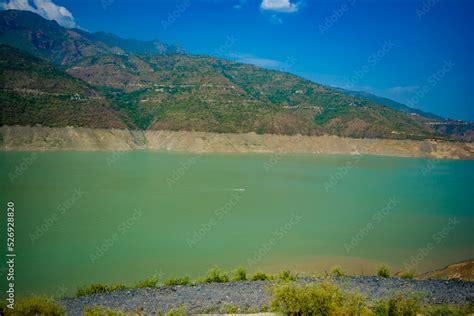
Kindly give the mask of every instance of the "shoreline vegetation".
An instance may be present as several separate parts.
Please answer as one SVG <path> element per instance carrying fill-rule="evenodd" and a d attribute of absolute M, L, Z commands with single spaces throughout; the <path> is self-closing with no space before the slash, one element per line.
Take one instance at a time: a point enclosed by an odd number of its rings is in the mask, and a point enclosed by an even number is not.
<path fill-rule="evenodd" d="M 1 150 L 6 151 L 122 151 L 145 150 L 202 153 L 246 153 L 311 154 L 372 155 L 399 157 L 410 157 L 440 159 L 474 159 L 474 144 L 461 142 L 433 140 L 403 140 L 385 139 L 347 138 L 327 135 L 323 136 L 284 135 L 247 133 L 243 134 L 225 134 L 205 132 L 173 131 L 166 130 L 156 131 L 125 130 L 117 129 L 98 129 L 75 127 L 64 127 L 60 128 L 21 126 L 1 126 L 0 130 Z"/>
<path fill-rule="evenodd" d="M 428 294 L 421 291 L 413 291 L 405 287 L 394 289 L 387 288 L 382 297 L 369 297 L 358 289 L 347 291 L 345 278 L 357 278 L 357 276 L 349 276 L 339 267 L 319 275 L 310 276 L 285 270 L 275 276 L 258 271 L 250 276 L 242 266 L 227 273 L 216 267 L 208 271 L 205 277 L 191 280 L 189 276 L 176 277 L 160 280 L 154 276 L 131 285 L 119 284 L 112 285 L 94 284 L 78 288 L 75 297 L 67 297 L 55 298 L 43 296 L 33 296 L 21 299 L 17 302 L 13 311 L 1 306 L 0 311 L 5 315 L 69 315 L 68 305 L 71 301 L 85 299 L 88 303 L 83 306 L 82 314 L 87 316 L 110 315 L 150 315 L 143 307 L 131 312 L 114 309 L 99 304 L 93 305 L 94 298 L 105 295 L 119 296 L 122 292 L 128 297 L 131 291 L 161 289 L 176 291 L 181 288 L 194 288 L 202 285 L 223 284 L 264 284 L 267 297 L 263 305 L 244 308 L 235 303 L 223 302 L 218 306 L 201 310 L 197 310 L 183 303 L 173 307 L 155 306 L 155 315 L 186 315 L 200 313 L 226 314 L 271 312 L 280 315 L 471 315 L 474 311 L 474 303 L 468 299 L 462 304 L 449 302 L 440 304 L 430 299 L 423 299 Z M 398 272 L 394 277 L 386 266 L 380 266 L 373 278 L 377 280 L 406 280 L 406 282 L 429 282 L 417 280 L 413 271 Z M 450 280 L 454 282 L 469 284 L 469 282 L 458 280 Z M 449 281 L 438 281 L 447 284 Z"/>

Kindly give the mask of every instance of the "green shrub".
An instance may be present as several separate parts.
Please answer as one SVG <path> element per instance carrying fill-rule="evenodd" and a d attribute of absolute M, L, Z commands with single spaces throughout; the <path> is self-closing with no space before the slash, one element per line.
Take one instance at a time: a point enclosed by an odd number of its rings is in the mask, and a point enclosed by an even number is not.
<path fill-rule="evenodd" d="M 415 275 L 416 274 L 412 271 L 407 271 L 405 272 L 401 272 L 399 275 L 400 278 L 405 279 L 414 279 Z"/>
<path fill-rule="evenodd" d="M 219 313 L 224 314 L 235 314 L 239 312 L 239 308 L 237 305 L 229 303 L 224 303 L 219 309 Z"/>
<path fill-rule="evenodd" d="M 274 286 L 272 290 L 271 309 L 276 312 L 293 315 L 360 315 L 368 312 L 368 310 L 362 297 L 356 294 L 348 294 L 341 292 L 335 285 L 325 282 L 320 284 L 313 283 L 302 285 L 298 285 L 287 283 L 278 284 Z"/>
<path fill-rule="evenodd" d="M 0 314 L 5 315 L 20 316 L 25 315 L 48 316 L 54 316 L 65 315 L 65 312 L 63 308 L 53 300 L 43 296 L 33 296 L 31 297 L 22 299 L 18 299 L 15 303 L 13 310 L 6 307 L 5 306 L 3 310 Z"/>
<path fill-rule="evenodd" d="M 183 277 L 172 277 L 164 282 L 164 285 L 167 286 L 186 285 L 190 285 L 191 283 L 189 276 L 185 276 Z"/>
<path fill-rule="evenodd" d="M 331 272 L 332 275 L 337 277 L 341 277 L 345 275 L 345 274 L 341 268 L 339 267 L 335 267 Z"/>
<path fill-rule="evenodd" d="M 178 307 L 172 308 L 167 311 L 165 315 L 168 316 L 185 316 L 189 314 L 187 313 L 184 305 L 179 305 Z"/>
<path fill-rule="evenodd" d="M 76 296 L 84 296 L 99 293 L 105 293 L 124 289 L 126 288 L 124 284 L 112 285 L 93 284 L 91 285 L 80 288 L 78 288 L 76 292 Z"/>
<path fill-rule="evenodd" d="M 262 280 L 268 280 L 270 279 L 268 275 L 262 272 L 257 272 L 252 276 L 251 280 L 253 281 Z"/>
<path fill-rule="evenodd" d="M 217 283 L 229 282 L 229 277 L 225 273 L 221 272 L 219 268 L 215 267 L 208 271 L 208 272 L 207 276 L 205 280 L 206 283 L 219 282 Z"/>
<path fill-rule="evenodd" d="M 398 294 L 385 301 L 381 301 L 374 305 L 373 311 L 376 315 L 385 316 L 397 316 L 395 315 L 412 316 L 417 315 L 421 310 L 420 301 L 419 297 L 399 294 Z"/>
<path fill-rule="evenodd" d="M 233 274 L 232 281 L 243 281 L 247 280 L 247 276 L 246 271 L 243 267 L 240 267 L 236 269 Z"/>
<path fill-rule="evenodd" d="M 443 305 L 432 305 L 425 308 L 423 312 L 424 312 L 428 315 L 433 316 L 453 316 L 470 315 L 474 314 L 474 304 L 469 304 L 462 306 L 446 304 L 441 304 Z"/>
<path fill-rule="evenodd" d="M 289 270 L 284 270 L 278 275 L 278 279 L 285 281 L 292 281 L 296 280 L 296 276 L 292 274 Z"/>
<path fill-rule="evenodd" d="M 99 306 L 95 306 L 91 307 L 85 307 L 83 315 L 86 316 L 131 316 L 140 315 L 142 314 L 138 312 L 136 313 L 128 313 L 121 311 L 114 310 L 106 308 Z"/>
<path fill-rule="evenodd" d="M 152 288 L 156 287 L 158 280 L 159 279 L 155 276 L 152 277 L 141 281 L 140 281 L 134 285 L 134 288 Z"/>
<path fill-rule="evenodd" d="M 388 278 L 390 277 L 390 273 L 389 269 L 385 266 L 382 266 L 378 268 L 377 275 L 381 277 Z"/>

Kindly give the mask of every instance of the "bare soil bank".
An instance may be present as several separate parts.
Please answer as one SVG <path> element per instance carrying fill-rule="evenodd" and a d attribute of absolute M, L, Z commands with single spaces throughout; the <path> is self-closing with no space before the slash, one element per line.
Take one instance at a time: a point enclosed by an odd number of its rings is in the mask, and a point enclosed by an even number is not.
<path fill-rule="evenodd" d="M 474 144 L 470 143 L 436 141 L 432 140 L 418 141 L 409 140 L 363 139 L 344 138 L 335 136 L 315 136 L 259 135 L 254 133 L 242 134 L 225 134 L 201 132 L 171 131 L 135 131 L 114 129 L 68 128 L 57 128 L 18 126 L 2 126 L 0 130 L 0 139 L 3 151 L 119 151 L 142 150 L 164 150 L 180 152 L 211 152 L 234 153 L 306 153 L 329 154 L 365 154 L 400 157 L 420 157 L 450 159 L 474 159 Z"/>

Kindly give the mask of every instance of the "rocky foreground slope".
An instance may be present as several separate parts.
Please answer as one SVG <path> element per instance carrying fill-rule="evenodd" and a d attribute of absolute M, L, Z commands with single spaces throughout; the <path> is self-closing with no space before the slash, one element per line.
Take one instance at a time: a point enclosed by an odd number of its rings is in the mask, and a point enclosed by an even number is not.
<path fill-rule="evenodd" d="M 421 141 L 405 140 L 371 139 L 357 139 L 332 136 L 315 136 L 259 135 L 255 133 L 237 134 L 226 134 L 202 132 L 144 131 L 136 131 L 116 129 L 64 128 L 28 127 L 20 126 L 2 126 L 0 132 L 1 150 L 8 151 L 111 151 L 154 150 L 184 152 L 263 153 L 288 153 L 360 155 L 364 154 L 399 157 L 419 157 L 449 159 L 474 159 L 474 144 L 469 143 L 428 140 Z"/>
<path fill-rule="evenodd" d="M 241 282 L 199 284 L 194 286 L 178 286 L 124 290 L 75 298 L 64 299 L 59 302 L 66 310 L 68 315 L 80 315 L 85 307 L 102 306 L 110 309 L 131 312 L 141 310 L 148 315 L 156 315 L 158 311 L 164 312 L 181 305 L 190 313 L 217 312 L 223 307 L 230 306 L 238 307 L 240 311 L 259 311 L 269 304 L 270 296 L 269 289 L 273 281 L 239 281 Z M 369 302 L 374 302 L 388 297 L 398 292 L 406 294 L 411 292 L 421 294 L 423 303 L 436 304 L 442 304 L 446 303 L 461 305 L 474 302 L 474 283 L 462 281 L 424 280 L 407 280 L 395 278 L 365 277 L 360 275 L 359 277 L 342 277 L 336 278 L 332 281 L 344 291 L 352 292 L 356 291 L 367 297 Z M 309 278 L 303 278 L 296 281 L 301 283 L 321 280 Z"/>

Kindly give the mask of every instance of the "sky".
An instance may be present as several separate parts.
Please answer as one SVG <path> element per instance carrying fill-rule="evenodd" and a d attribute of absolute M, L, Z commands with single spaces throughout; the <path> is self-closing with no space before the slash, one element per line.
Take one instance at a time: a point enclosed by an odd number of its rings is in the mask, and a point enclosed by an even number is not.
<path fill-rule="evenodd" d="M 363 91 L 390 98 L 416 108 L 450 118 L 474 121 L 474 40 L 473 23 L 474 1 L 464 0 L 258 0 L 0 0 L 0 7 L 4 9 L 15 8 L 34 11 L 67 27 L 78 27 L 92 32 L 103 31 L 114 33 L 122 37 L 145 40 L 158 39 L 163 42 L 177 44 L 184 48 L 188 53 L 212 55 L 269 68 L 290 72 L 322 84 Z"/>

